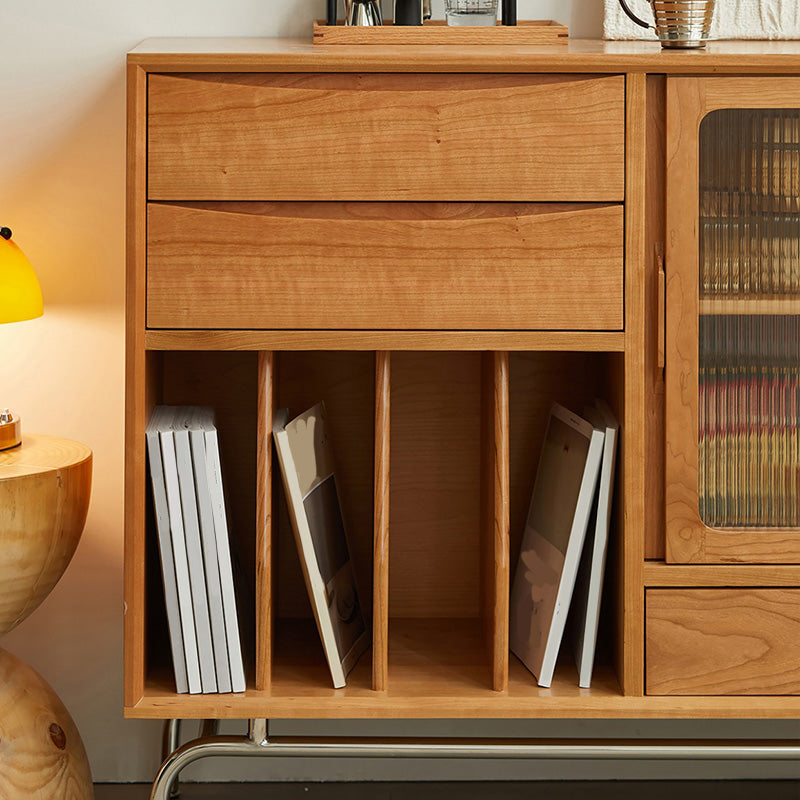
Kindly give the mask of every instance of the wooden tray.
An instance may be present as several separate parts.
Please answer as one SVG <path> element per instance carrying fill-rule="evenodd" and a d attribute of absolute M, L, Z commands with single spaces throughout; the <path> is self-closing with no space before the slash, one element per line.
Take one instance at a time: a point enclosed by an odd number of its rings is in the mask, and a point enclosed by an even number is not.
<path fill-rule="evenodd" d="M 566 44 L 568 40 L 568 27 L 552 20 L 519 21 L 516 26 L 504 26 L 498 23 L 496 27 L 483 26 L 469 27 L 448 26 L 444 20 L 429 20 L 422 26 L 394 26 L 390 20 L 382 26 L 368 27 L 346 26 L 342 23 L 330 27 L 323 21 L 314 21 L 313 44 L 348 45 L 356 44 L 369 45 L 471 44 L 548 45 Z"/>

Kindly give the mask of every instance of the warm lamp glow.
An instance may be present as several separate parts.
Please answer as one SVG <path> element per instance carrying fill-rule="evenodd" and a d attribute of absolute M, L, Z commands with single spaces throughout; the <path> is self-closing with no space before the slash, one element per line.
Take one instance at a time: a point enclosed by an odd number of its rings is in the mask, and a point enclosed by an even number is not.
<path fill-rule="evenodd" d="M 12 232 L 7 228 L 1 228 L 0 233 L 0 323 L 8 323 L 36 318 L 43 314 L 43 304 L 40 286 L 32 266 L 23 252 L 10 237 Z"/>

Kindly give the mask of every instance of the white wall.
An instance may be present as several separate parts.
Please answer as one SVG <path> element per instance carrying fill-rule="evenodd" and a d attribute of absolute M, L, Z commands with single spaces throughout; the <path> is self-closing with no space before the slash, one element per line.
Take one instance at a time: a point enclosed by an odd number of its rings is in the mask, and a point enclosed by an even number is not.
<path fill-rule="evenodd" d="M 0 327 L 2 366 L 0 401 L 23 415 L 24 429 L 76 438 L 95 450 L 94 492 L 87 527 L 73 563 L 46 603 L 2 644 L 37 668 L 62 696 L 82 732 L 97 781 L 150 780 L 159 760 L 160 725 L 122 719 L 122 587 L 124 327 L 123 296 L 125 98 L 124 53 L 144 38 L 159 36 L 308 36 L 311 18 L 323 15 L 324 0 L 70 0 L 31 0 L 0 3 L 0 224 L 9 226 L 37 269 L 47 306 L 43 319 Z M 202 765 L 194 775 L 215 778 L 479 777 L 483 778 L 644 775 L 648 766 L 443 764 L 369 764 L 340 761 L 326 764 L 304 763 Z M 601 35 L 602 0 L 520 0 L 519 18 L 554 18 L 567 23 L 577 36 Z M 633 735 L 650 729 L 638 724 L 559 723 L 555 726 L 514 724 L 492 725 L 493 733 Z M 486 725 L 382 726 L 381 731 L 484 732 Z M 750 725 L 748 732 L 797 735 L 796 725 Z M 791 768 L 736 769 L 736 774 L 792 775 Z M 662 726 L 656 732 L 698 733 L 699 728 Z M 672 767 L 659 767 L 660 775 L 702 774 Z M 705 732 L 731 730 L 726 724 Z"/>

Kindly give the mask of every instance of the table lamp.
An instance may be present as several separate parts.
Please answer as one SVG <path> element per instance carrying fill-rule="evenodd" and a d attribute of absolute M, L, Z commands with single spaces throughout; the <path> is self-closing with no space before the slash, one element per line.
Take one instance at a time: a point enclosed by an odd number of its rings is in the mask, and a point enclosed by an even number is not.
<path fill-rule="evenodd" d="M 0 227 L 0 324 L 15 322 L 31 319 L 41 316 L 43 312 L 42 296 L 38 280 L 32 267 L 24 253 L 12 239 L 12 231 L 6 227 Z M 0 412 L 0 451 L 19 445 L 21 441 L 21 425 L 19 417 L 14 415 L 5 407 Z"/>

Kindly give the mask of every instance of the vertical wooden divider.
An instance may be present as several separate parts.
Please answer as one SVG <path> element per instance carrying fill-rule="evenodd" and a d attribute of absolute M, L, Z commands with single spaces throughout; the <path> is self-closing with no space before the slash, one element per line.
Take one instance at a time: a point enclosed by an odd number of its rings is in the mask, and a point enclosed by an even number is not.
<path fill-rule="evenodd" d="M 642 696 L 644 692 L 644 602 L 645 510 L 646 429 L 645 342 L 645 214 L 646 130 L 647 126 L 646 75 L 637 73 L 626 75 L 626 181 L 625 204 L 625 333 L 623 417 L 621 421 L 621 448 L 618 462 L 620 466 L 624 512 L 623 537 L 620 549 L 620 580 L 617 596 L 617 614 L 618 628 L 616 662 L 623 695 Z"/>
<path fill-rule="evenodd" d="M 390 459 L 390 355 L 389 351 L 377 351 L 376 355 L 375 426 L 374 437 L 375 447 L 374 486 L 373 582 L 373 630 L 372 689 L 378 691 L 385 691 L 388 683 L 389 539 Z"/>
<path fill-rule="evenodd" d="M 482 375 L 482 492 L 482 536 L 481 555 L 482 611 L 486 641 L 491 655 L 492 688 L 497 691 L 506 691 L 508 684 L 509 645 L 509 494 L 510 490 L 509 469 L 509 357 L 507 352 L 484 353 Z"/>
<path fill-rule="evenodd" d="M 255 614 L 256 636 L 255 681 L 257 690 L 266 691 L 270 689 L 273 645 L 272 528 L 272 433 L 274 409 L 275 387 L 274 352 L 261 350 L 258 355 L 257 465 L 256 528 L 255 559 L 256 565 L 256 605 Z"/>

